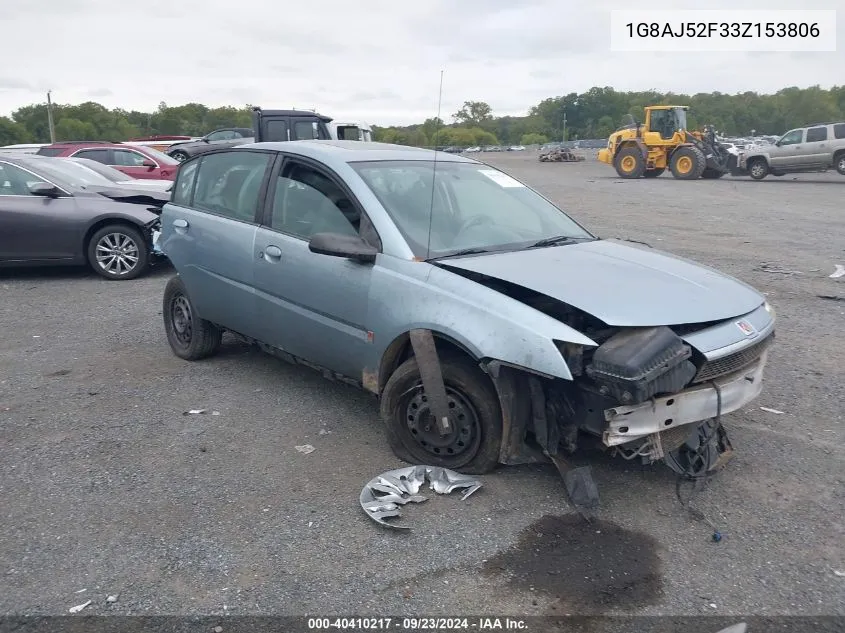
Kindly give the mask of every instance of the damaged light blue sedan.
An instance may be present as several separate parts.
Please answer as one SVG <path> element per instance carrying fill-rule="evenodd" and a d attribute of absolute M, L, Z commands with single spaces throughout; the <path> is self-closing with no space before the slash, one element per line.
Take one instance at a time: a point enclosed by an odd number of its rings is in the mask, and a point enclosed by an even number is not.
<path fill-rule="evenodd" d="M 160 245 L 178 272 L 167 284 L 163 300 L 164 327 L 174 354 L 194 361 L 215 353 L 225 330 L 286 360 L 315 368 L 328 377 L 353 383 L 377 395 L 389 443 L 400 459 L 471 473 L 486 473 L 498 465 L 554 460 L 591 439 L 627 459 L 663 460 L 679 474 L 699 475 L 716 468 L 730 455 L 730 445 L 719 418 L 753 401 L 761 391 L 768 347 L 774 337 L 774 313 L 762 295 L 742 282 L 701 265 L 641 246 L 596 237 L 540 194 L 497 169 L 465 157 L 400 146 L 342 141 L 298 141 L 252 144 L 205 154 L 181 164 L 171 200 L 163 209 Z"/>

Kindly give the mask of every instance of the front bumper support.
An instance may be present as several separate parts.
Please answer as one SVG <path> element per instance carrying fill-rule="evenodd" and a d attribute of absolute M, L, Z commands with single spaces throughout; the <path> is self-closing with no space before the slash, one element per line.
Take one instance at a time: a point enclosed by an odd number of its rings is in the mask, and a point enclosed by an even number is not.
<path fill-rule="evenodd" d="M 738 372 L 714 380 L 721 390 L 721 411 L 719 407 L 717 391 L 709 382 L 675 394 L 654 399 L 637 405 L 612 407 L 603 412 L 608 425 L 603 435 L 603 443 L 610 447 L 626 443 L 679 426 L 696 423 L 738 410 L 759 396 L 762 389 L 763 375 L 768 353 L 764 352 L 757 362 Z"/>

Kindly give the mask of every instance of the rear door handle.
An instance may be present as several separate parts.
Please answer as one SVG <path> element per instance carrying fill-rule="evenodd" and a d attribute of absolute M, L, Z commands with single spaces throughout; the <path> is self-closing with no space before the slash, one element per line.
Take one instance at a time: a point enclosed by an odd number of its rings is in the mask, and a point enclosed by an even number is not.
<path fill-rule="evenodd" d="M 184 229 L 188 228 L 189 224 L 186 220 L 180 218 L 173 221 L 173 223 L 172 223 L 174 227 Z"/>
<path fill-rule="evenodd" d="M 282 252 L 280 248 L 274 245 L 268 245 L 264 251 L 264 257 L 267 261 L 272 262 L 277 262 L 281 260 Z"/>

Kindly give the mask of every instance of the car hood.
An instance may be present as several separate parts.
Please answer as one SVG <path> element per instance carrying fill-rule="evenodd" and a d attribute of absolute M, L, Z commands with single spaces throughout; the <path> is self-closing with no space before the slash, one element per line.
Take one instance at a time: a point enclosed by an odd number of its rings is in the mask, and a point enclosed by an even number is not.
<path fill-rule="evenodd" d="M 120 181 L 114 183 L 122 188 L 125 187 L 132 189 L 167 191 L 173 184 L 173 180 L 139 179 Z"/>
<path fill-rule="evenodd" d="M 438 263 L 441 267 L 478 273 L 523 287 L 561 301 L 590 314 L 613 326 L 651 326 L 691 324 L 723 320 L 749 313 L 763 303 L 765 298 L 745 283 L 705 266 L 652 249 L 634 247 L 615 240 L 598 240 L 588 242 L 443 260 Z"/>
<path fill-rule="evenodd" d="M 88 190 L 115 201 L 119 202 L 143 205 L 156 208 L 160 211 L 164 204 L 170 201 L 170 192 L 161 191 L 151 188 L 133 188 L 126 186 L 118 186 L 120 187 L 100 188 L 90 188 Z"/>

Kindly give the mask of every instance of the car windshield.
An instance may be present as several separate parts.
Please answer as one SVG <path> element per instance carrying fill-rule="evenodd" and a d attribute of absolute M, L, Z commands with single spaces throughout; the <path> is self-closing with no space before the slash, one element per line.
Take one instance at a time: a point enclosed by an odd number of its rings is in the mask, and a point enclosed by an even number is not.
<path fill-rule="evenodd" d="M 151 157 L 163 165 L 175 166 L 180 164 L 179 162 L 166 154 L 148 146 L 132 146 L 138 149 L 143 153 Z"/>
<path fill-rule="evenodd" d="M 82 165 L 59 158 L 40 158 L 26 162 L 28 168 L 42 172 L 46 175 L 59 179 L 77 188 L 85 189 L 90 186 L 111 186 L 112 182 Z"/>
<path fill-rule="evenodd" d="M 592 235 L 541 195 L 502 172 L 483 164 L 455 162 L 411 161 L 352 162 L 351 164 L 382 204 L 416 256 L 427 259 L 446 256 L 470 249 L 488 251 L 517 250 L 535 245 L 538 241 L 558 239 L 554 243 L 565 242 L 567 237 L 575 240 L 596 239 Z"/>

